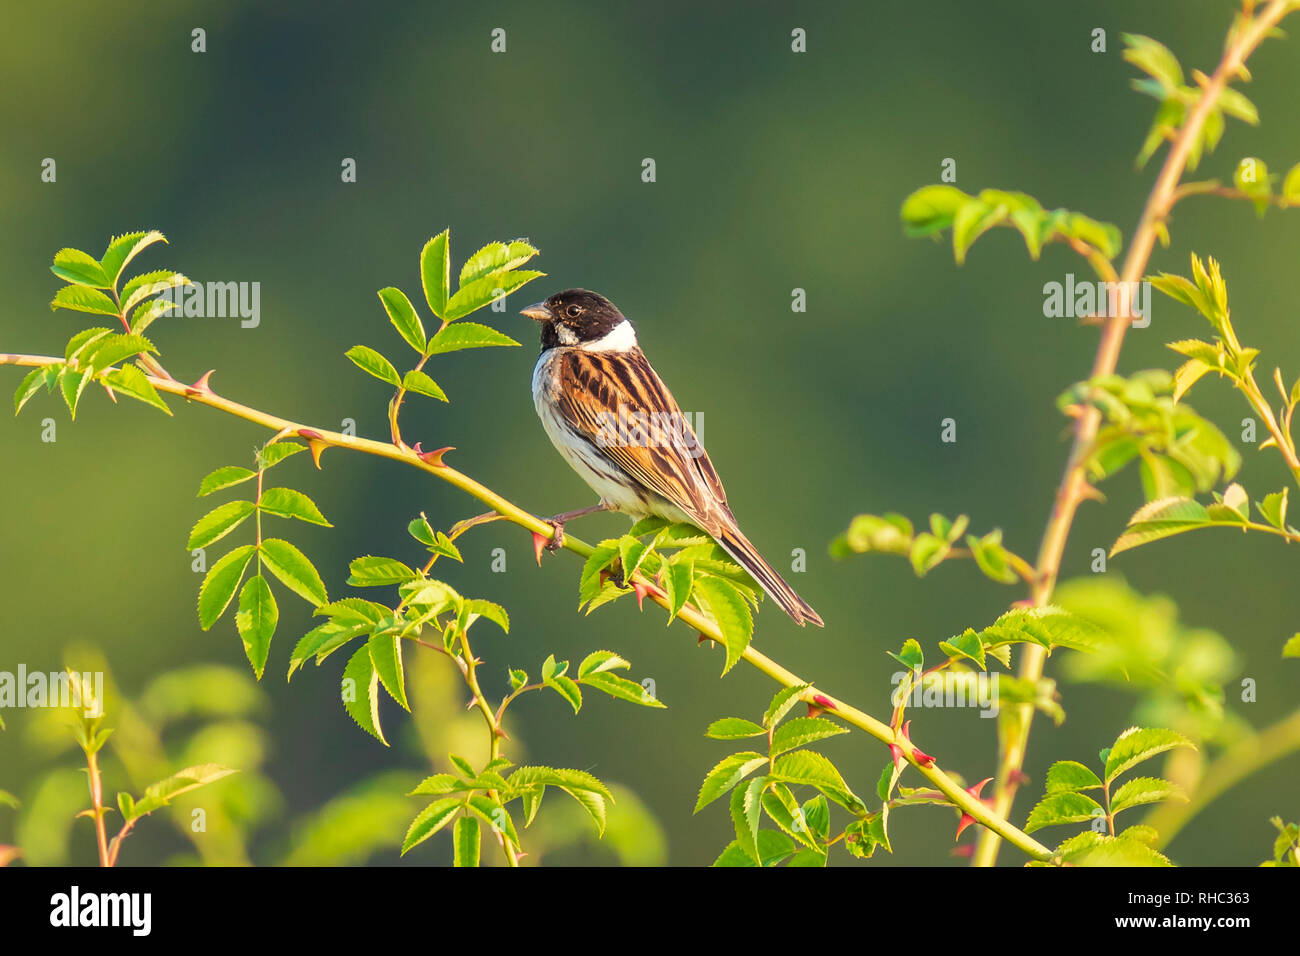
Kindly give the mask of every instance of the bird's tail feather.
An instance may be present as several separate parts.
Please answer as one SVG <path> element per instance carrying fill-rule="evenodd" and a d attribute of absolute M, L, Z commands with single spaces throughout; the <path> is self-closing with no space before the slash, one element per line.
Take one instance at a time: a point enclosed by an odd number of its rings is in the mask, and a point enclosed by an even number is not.
<path fill-rule="evenodd" d="M 808 621 L 824 628 L 824 622 L 818 613 L 791 588 L 763 558 L 754 546 L 735 526 L 722 528 L 714 537 L 718 544 L 750 573 L 768 595 L 801 627 Z"/>

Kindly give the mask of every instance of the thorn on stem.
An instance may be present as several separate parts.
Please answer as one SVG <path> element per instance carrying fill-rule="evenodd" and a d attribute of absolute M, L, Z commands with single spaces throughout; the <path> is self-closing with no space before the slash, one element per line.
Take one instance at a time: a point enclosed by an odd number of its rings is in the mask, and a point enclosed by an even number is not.
<path fill-rule="evenodd" d="M 196 382 L 191 385 L 186 386 L 186 396 L 205 394 L 212 395 L 212 390 L 209 383 L 211 376 L 215 370 L 209 370 L 202 375 Z"/>
<path fill-rule="evenodd" d="M 437 467 L 448 467 L 442 460 L 443 456 L 448 452 L 454 449 L 455 446 L 446 446 L 432 451 L 426 452 L 422 451 L 421 443 L 417 442 L 412 448 L 412 451 L 423 461 L 427 464 Z"/>

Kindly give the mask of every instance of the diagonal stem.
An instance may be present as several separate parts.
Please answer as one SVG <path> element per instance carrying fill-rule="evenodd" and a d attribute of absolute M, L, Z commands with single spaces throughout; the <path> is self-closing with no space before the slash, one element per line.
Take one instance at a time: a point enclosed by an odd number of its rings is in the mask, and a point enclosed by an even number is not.
<path fill-rule="evenodd" d="M 1295 6 L 1291 0 L 1271 0 L 1256 17 L 1246 20 L 1228 47 L 1176 137 L 1144 207 L 1119 276 L 1121 283 L 1136 283 L 1143 278 L 1158 235 L 1178 197 L 1178 187 L 1193 146 L 1201 135 L 1205 120 L 1225 87 L 1261 42 Z M 1067 464 L 1040 547 L 1037 564 L 1038 576 L 1030 594 L 1033 606 L 1044 606 L 1051 598 L 1074 517 L 1089 489 L 1086 474 L 1088 451 L 1097 436 L 1101 415 L 1100 410 L 1090 404 L 1078 422 Z M 1034 714 L 1032 705 L 1021 705 L 1008 712 L 993 802 L 995 815 L 1007 819 L 1023 774 L 1022 769 Z M 1091 374 L 1092 378 L 1113 374 L 1117 366 L 1124 336 L 1132 317 L 1119 309 L 1104 326 Z M 1042 677 L 1046 651 L 1037 645 L 1027 645 L 1021 661 L 1018 678 L 1035 683 Z M 1000 840 L 996 833 L 986 830 L 981 835 L 972 864 L 987 867 L 996 861 Z"/>
<path fill-rule="evenodd" d="M 470 494 L 507 520 L 539 536 L 551 538 L 554 526 L 509 501 L 469 476 L 436 460 L 427 460 L 411 448 L 304 425 L 256 409 L 217 395 L 203 379 L 201 387 L 150 375 L 149 381 L 160 391 L 211 407 L 273 431 L 276 438 L 301 438 L 308 442 L 317 458 L 323 449 L 333 447 L 345 448 L 396 461 L 424 471 Z M 747 663 L 786 687 L 803 687 L 798 698 L 866 732 L 889 746 L 931 781 L 957 808 L 1037 860 L 1051 860 L 1051 850 L 1007 821 L 964 788 L 915 747 L 907 737 L 872 716 L 820 690 L 750 645 L 740 655 Z M 725 646 L 724 636 L 716 623 L 688 606 L 678 611 L 677 618 L 714 644 Z M 0 364 L 36 367 L 62 364 L 61 357 L 0 353 Z M 566 533 L 561 547 L 587 558 L 594 550 L 592 546 Z M 668 609 L 667 597 L 639 572 L 633 579 L 649 586 L 646 591 L 655 602 Z"/>

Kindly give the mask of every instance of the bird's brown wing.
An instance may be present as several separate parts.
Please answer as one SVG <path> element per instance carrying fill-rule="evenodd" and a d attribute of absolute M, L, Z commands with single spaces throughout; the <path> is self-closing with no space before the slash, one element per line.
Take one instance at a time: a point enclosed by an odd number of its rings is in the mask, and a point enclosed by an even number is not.
<path fill-rule="evenodd" d="M 720 478 L 672 395 L 638 347 L 625 352 L 590 352 L 575 349 L 563 355 L 557 399 L 558 411 L 562 418 L 631 478 L 681 509 L 705 530 L 711 532 L 734 522 Z M 656 414 L 670 417 L 657 419 L 667 427 L 648 428 L 647 442 L 624 440 L 637 434 L 618 433 L 619 421 L 629 422 L 637 412 L 646 413 L 648 423 L 654 423 Z"/>

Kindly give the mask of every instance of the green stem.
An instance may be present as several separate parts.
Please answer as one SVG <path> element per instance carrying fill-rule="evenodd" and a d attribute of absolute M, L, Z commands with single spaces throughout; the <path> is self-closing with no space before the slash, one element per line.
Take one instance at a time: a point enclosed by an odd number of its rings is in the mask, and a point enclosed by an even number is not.
<path fill-rule="evenodd" d="M 1117 280 L 1131 285 L 1143 279 L 1157 238 L 1179 196 L 1177 190 L 1192 149 L 1220 95 L 1261 42 L 1296 5 L 1290 0 L 1271 0 L 1259 14 L 1245 20 L 1228 45 L 1221 60 L 1177 134 L 1147 200 Z M 1077 423 L 1072 447 L 1040 548 L 1031 599 L 1035 606 L 1047 605 L 1054 590 L 1064 552 L 1077 509 L 1090 491 L 1085 467 L 1102 418 L 1099 409 L 1090 405 Z M 999 818 L 1008 818 L 1021 780 L 1034 713 L 1032 704 L 1008 708 L 1000 720 L 1001 754 L 992 807 Z M 1090 376 L 1091 380 L 1115 373 L 1125 333 L 1132 319 L 1121 309 L 1105 323 Z M 1042 677 L 1047 651 L 1038 645 L 1026 645 L 1017 676 L 1035 685 Z M 989 867 L 996 862 L 1001 837 L 995 830 L 982 832 L 971 864 Z"/>

